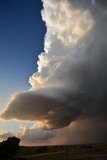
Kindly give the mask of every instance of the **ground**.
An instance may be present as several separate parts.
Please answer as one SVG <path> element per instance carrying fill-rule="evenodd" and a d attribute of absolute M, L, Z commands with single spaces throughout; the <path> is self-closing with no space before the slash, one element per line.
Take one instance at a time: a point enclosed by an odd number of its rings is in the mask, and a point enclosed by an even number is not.
<path fill-rule="evenodd" d="M 19 151 L 15 158 L 15 159 L 22 160 L 55 160 L 107 160 L 107 144 L 90 144 L 85 145 L 64 145 L 48 146 L 28 147 L 22 146 Z"/>

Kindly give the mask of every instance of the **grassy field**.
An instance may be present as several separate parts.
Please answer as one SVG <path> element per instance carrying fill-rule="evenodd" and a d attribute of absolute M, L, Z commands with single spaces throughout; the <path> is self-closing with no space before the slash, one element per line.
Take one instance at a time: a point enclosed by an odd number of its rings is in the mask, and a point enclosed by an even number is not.
<path fill-rule="evenodd" d="M 107 145 L 101 144 L 95 144 L 91 145 L 67 145 L 55 146 L 51 146 L 33 147 L 21 147 L 16 157 L 18 157 L 15 159 L 20 159 L 25 160 L 23 159 L 30 160 L 107 160 Z"/>

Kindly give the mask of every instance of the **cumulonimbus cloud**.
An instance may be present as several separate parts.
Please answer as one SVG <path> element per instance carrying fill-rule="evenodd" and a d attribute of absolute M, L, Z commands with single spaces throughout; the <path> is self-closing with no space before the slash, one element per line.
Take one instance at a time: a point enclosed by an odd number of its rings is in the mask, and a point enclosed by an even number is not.
<path fill-rule="evenodd" d="M 20 131 L 16 133 L 5 132 L 5 133 L 0 134 L 0 140 L 3 140 L 8 138 L 9 137 L 16 136 L 21 139 L 21 145 L 26 144 L 33 145 L 37 144 L 36 145 L 48 144 L 50 141 L 51 138 L 52 140 L 55 136 L 55 134 L 52 130 L 48 130 L 46 126 L 42 124 L 38 123 L 37 123 L 31 127 L 25 126 L 20 126 Z"/>
<path fill-rule="evenodd" d="M 51 0 L 44 0 L 43 3 L 42 17 L 46 24 L 47 28 L 44 45 L 44 52 L 39 55 L 38 67 L 38 71 L 29 78 L 29 82 L 32 86 L 30 90 L 26 92 L 14 95 L 7 104 L 4 110 L 1 114 L 1 117 L 5 119 L 14 119 L 36 121 L 40 121 L 45 124 L 50 128 L 59 128 L 64 127 L 70 125 L 71 122 L 94 117 L 99 117 L 101 123 L 106 123 L 107 106 L 107 97 L 106 99 L 107 91 L 107 52 L 107 30 L 106 32 L 107 24 L 107 15 L 106 10 L 99 1 L 92 1 L 87 0 L 87 2 L 83 0 L 81 4 L 77 1 L 69 0 L 71 1 L 59 0 L 61 1 Z M 99 11 L 98 14 L 94 10 Z"/>

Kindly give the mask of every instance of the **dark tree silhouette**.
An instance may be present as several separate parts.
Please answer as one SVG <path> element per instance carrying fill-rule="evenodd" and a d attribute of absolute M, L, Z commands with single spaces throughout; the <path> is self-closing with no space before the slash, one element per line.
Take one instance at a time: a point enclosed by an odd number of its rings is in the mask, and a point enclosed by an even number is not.
<path fill-rule="evenodd" d="M 20 148 L 19 142 L 20 144 L 20 139 L 16 137 L 9 137 L 8 139 L 0 143 L 0 159 L 3 158 L 1 159 L 9 158 L 13 156 L 17 153 Z"/>

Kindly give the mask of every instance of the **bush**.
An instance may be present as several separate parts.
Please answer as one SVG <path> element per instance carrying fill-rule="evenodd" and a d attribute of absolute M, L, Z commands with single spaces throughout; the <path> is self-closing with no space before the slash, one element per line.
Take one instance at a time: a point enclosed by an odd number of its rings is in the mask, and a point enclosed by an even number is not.
<path fill-rule="evenodd" d="M 19 145 L 20 141 L 20 139 L 16 137 L 9 137 L 8 139 L 0 143 L 0 158 L 9 158 L 15 155 L 18 151 L 20 147 Z"/>

